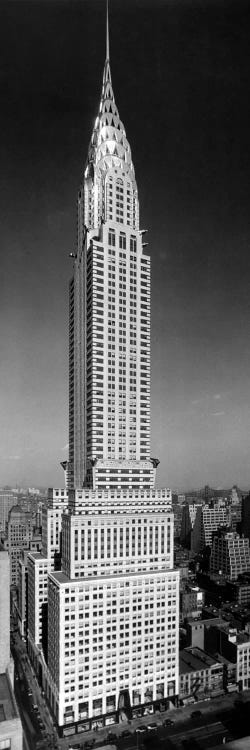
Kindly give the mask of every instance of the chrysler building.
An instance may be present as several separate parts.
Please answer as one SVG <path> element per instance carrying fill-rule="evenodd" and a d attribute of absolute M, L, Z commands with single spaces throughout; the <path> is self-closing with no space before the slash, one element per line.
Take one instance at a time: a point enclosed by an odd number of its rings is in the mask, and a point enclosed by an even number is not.
<path fill-rule="evenodd" d="M 150 458 L 150 257 L 144 250 L 143 233 L 139 228 L 139 201 L 131 152 L 124 126 L 119 116 L 113 93 L 109 55 L 109 40 L 107 27 L 106 55 L 100 104 L 89 147 L 83 182 L 78 197 L 78 246 L 74 266 L 74 277 L 70 286 L 70 392 L 69 469 L 71 486 L 78 488 L 85 486 L 114 489 L 147 488 L 154 486 L 155 473 L 154 464 Z"/>
<path fill-rule="evenodd" d="M 178 691 L 179 572 L 173 569 L 173 518 L 170 489 L 155 490 L 156 460 L 150 454 L 150 258 L 139 221 L 139 201 L 131 150 L 115 101 L 111 77 L 108 20 L 107 16 L 106 53 L 100 102 L 89 146 L 84 174 L 78 196 L 78 245 L 73 255 L 74 273 L 70 285 L 69 360 L 69 434 L 68 507 L 65 507 L 65 493 L 60 490 L 50 490 L 51 519 L 63 503 L 60 519 L 62 540 L 61 571 L 48 567 L 48 653 L 46 659 L 41 656 L 44 688 L 59 731 L 64 735 L 127 720 L 145 712 L 167 707 L 170 700 L 175 701 Z M 30 634 L 31 649 L 39 648 L 34 635 Z"/>

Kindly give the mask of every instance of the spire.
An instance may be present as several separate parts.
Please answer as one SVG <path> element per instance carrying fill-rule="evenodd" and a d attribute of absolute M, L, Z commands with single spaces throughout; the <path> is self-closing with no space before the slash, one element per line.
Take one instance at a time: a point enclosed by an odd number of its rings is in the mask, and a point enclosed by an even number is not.
<path fill-rule="evenodd" d="M 120 119 L 113 92 L 110 66 L 109 31 L 109 0 L 106 0 L 106 57 L 104 66 L 102 86 L 98 115 L 96 119 L 89 147 L 85 177 L 91 175 L 90 165 L 97 167 L 104 173 L 111 168 L 116 167 L 124 169 L 134 177 L 134 169 L 131 157 L 131 152 L 129 144 L 126 138 L 126 134 L 124 126 Z"/>
<path fill-rule="evenodd" d="M 106 62 L 109 61 L 110 57 L 109 56 L 109 9 L 108 0 L 107 0 L 106 7 Z"/>

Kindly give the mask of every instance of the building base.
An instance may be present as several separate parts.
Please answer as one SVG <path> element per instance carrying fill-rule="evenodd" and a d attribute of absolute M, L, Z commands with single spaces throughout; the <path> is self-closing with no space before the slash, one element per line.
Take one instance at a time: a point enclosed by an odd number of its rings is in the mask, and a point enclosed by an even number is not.
<path fill-rule="evenodd" d="M 89 731 L 96 731 L 117 724 L 130 724 L 133 720 L 144 716 L 161 712 L 165 712 L 174 707 L 178 707 L 178 696 L 172 696 L 171 699 L 165 698 L 148 703 L 136 705 L 128 709 L 122 709 L 90 718 L 81 719 L 79 722 L 69 723 L 63 726 L 57 726 L 57 730 L 60 737 L 65 737 Z"/>

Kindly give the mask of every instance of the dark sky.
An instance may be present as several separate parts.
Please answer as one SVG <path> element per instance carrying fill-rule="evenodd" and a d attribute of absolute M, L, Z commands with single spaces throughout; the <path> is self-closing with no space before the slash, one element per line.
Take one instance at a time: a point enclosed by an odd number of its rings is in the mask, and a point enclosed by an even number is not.
<path fill-rule="evenodd" d="M 111 69 L 116 102 L 130 142 L 139 191 L 142 228 L 147 227 L 152 261 L 152 420 L 151 455 L 159 457 L 158 484 L 187 489 L 208 482 L 213 486 L 250 485 L 250 300 L 249 149 L 250 3 L 236 0 L 110 0 Z M 105 0 L 34 0 L 30 2 L 0 1 L 0 159 L 1 241 L 1 350 L 0 383 L 1 387 L 0 484 L 63 485 L 63 475 L 58 462 L 67 456 L 68 368 L 68 281 L 72 270 L 68 252 L 74 249 L 76 236 L 76 200 L 91 132 L 98 108 L 105 51 Z"/>

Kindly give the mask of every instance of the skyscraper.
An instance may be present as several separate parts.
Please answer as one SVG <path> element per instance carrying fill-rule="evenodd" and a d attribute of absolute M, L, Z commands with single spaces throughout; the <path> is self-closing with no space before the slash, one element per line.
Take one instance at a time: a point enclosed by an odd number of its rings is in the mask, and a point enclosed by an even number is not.
<path fill-rule="evenodd" d="M 85 486 L 104 488 L 109 485 L 121 489 L 136 485 L 147 488 L 154 486 L 155 470 L 150 454 L 150 257 L 144 250 L 143 233 L 139 228 L 139 207 L 138 194 L 130 148 L 123 123 L 120 119 L 112 88 L 109 54 L 109 42 L 107 29 L 107 48 L 100 105 L 89 147 L 83 182 L 78 195 L 78 245 L 74 267 L 74 277 L 70 285 L 70 392 L 69 413 L 70 419 L 69 450 L 71 485 L 78 488 Z"/>
<path fill-rule="evenodd" d="M 107 18 L 106 55 L 100 104 L 89 147 L 84 176 L 78 197 L 78 246 L 74 256 L 74 275 L 70 283 L 69 360 L 69 492 L 68 511 L 62 514 L 62 571 L 50 570 L 48 577 L 48 657 L 44 672 L 44 684 L 50 705 L 61 732 L 67 734 L 84 727 L 114 723 L 142 711 L 142 706 L 158 707 L 178 695 L 178 670 L 179 574 L 173 568 L 173 519 L 170 490 L 154 489 L 157 460 L 150 458 L 150 261 L 139 225 L 139 206 L 137 188 L 129 143 L 114 99 L 109 58 L 109 35 Z"/>

